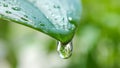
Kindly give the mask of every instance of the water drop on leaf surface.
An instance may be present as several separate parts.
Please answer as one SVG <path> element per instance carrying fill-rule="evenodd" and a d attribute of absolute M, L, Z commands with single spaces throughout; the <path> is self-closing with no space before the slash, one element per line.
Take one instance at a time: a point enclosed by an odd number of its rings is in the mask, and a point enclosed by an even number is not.
<path fill-rule="evenodd" d="M 12 7 L 12 9 L 16 11 L 20 11 L 22 9 L 18 7 Z"/>
<path fill-rule="evenodd" d="M 66 44 L 64 44 L 59 41 L 58 40 L 58 44 L 56 45 L 58 45 L 57 50 L 60 57 L 64 59 L 68 59 L 72 54 L 73 47 L 72 42 L 70 42 Z"/>

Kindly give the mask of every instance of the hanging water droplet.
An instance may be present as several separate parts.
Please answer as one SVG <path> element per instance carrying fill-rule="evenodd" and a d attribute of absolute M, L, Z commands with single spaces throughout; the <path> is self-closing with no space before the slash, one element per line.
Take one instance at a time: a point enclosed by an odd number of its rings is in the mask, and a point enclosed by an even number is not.
<path fill-rule="evenodd" d="M 57 49 L 58 53 L 59 54 L 61 58 L 65 59 L 69 58 L 72 54 L 73 46 L 72 47 L 72 42 L 67 43 L 69 44 L 64 44 L 59 41 L 58 40 L 58 44 L 56 45 L 58 45 Z"/>

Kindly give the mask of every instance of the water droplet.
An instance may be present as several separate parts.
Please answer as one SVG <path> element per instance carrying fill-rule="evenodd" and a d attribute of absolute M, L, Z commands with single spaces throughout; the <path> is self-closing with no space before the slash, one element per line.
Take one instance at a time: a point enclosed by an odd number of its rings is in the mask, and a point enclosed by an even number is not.
<path fill-rule="evenodd" d="M 11 14 L 13 12 L 7 11 L 6 12 L 7 14 Z"/>
<path fill-rule="evenodd" d="M 16 11 L 20 11 L 22 9 L 18 7 L 12 7 L 12 9 Z"/>
<path fill-rule="evenodd" d="M 22 20 L 27 21 L 28 21 L 26 18 L 22 17 L 21 18 Z"/>
<path fill-rule="evenodd" d="M 54 18 L 54 20 L 57 20 L 57 18 Z"/>
<path fill-rule="evenodd" d="M 24 17 L 28 18 L 27 14 L 26 16 L 25 14 Z"/>
<path fill-rule="evenodd" d="M 8 4 L 3 4 L 4 7 L 8 7 Z"/>
<path fill-rule="evenodd" d="M 70 42 L 66 44 L 64 44 L 59 41 L 58 40 L 58 44 L 56 45 L 58 45 L 57 49 L 58 53 L 59 54 L 61 58 L 65 59 L 69 58 L 72 54 L 73 46 L 72 47 L 72 42 Z"/>
<path fill-rule="evenodd" d="M 67 18 L 69 19 L 67 20 L 72 21 L 72 18 L 70 17 Z"/>
<path fill-rule="evenodd" d="M 36 17 L 32 17 L 35 19 L 36 19 Z"/>
<path fill-rule="evenodd" d="M 58 5 L 53 5 L 54 8 L 60 8 L 60 6 Z"/>
<path fill-rule="evenodd" d="M 45 26 L 45 24 L 40 24 L 40 26 Z"/>

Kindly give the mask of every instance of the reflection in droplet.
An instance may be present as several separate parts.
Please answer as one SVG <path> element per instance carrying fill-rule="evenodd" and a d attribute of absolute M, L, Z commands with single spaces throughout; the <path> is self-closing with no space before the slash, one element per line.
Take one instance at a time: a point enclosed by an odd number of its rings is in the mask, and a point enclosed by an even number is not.
<path fill-rule="evenodd" d="M 67 43 L 69 44 L 64 44 L 59 41 L 58 40 L 58 44 L 56 45 L 58 45 L 57 49 L 58 53 L 59 54 L 61 58 L 65 59 L 69 58 L 72 54 L 73 47 L 72 42 Z"/>

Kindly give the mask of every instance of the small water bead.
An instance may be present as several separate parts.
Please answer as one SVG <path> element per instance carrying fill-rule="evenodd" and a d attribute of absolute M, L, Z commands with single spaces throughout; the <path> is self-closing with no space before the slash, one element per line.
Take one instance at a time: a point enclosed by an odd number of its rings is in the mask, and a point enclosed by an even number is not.
<path fill-rule="evenodd" d="M 46 26 L 44 25 L 46 24 L 41 23 L 41 21 L 39 21 L 39 25 L 42 27 Z"/>
<path fill-rule="evenodd" d="M 40 24 L 40 26 L 45 26 L 45 24 Z"/>
<path fill-rule="evenodd" d="M 8 7 L 8 4 L 3 4 L 3 7 Z"/>
<path fill-rule="evenodd" d="M 68 20 L 71 21 L 72 21 L 72 17 L 68 17 Z"/>
<path fill-rule="evenodd" d="M 26 18 L 22 17 L 21 18 L 22 20 L 27 21 L 28 21 Z"/>
<path fill-rule="evenodd" d="M 12 7 L 12 9 L 16 11 L 20 11 L 22 9 L 18 7 Z"/>
<path fill-rule="evenodd" d="M 36 17 L 32 17 L 35 19 L 36 19 Z"/>
<path fill-rule="evenodd" d="M 58 45 L 57 49 L 58 53 L 61 58 L 65 59 L 69 58 L 72 54 L 73 47 L 72 42 L 67 43 L 69 44 L 64 44 L 59 41 L 58 40 L 58 44 L 56 45 Z"/>
<path fill-rule="evenodd" d="M 60 6 L 58 5 L 53 5 L 54 8 L 56 8 L 60 9 Z"/>
<path fill-rule="evenodd" d="M 28 18 L 27 14 L 26 16 L 25 14 L 24 17 Z"/>
<path fill-rule="evenodd" d="M 4 11 L 8 14 L 12 14 L 12 12 L 8 11 Z"/>

